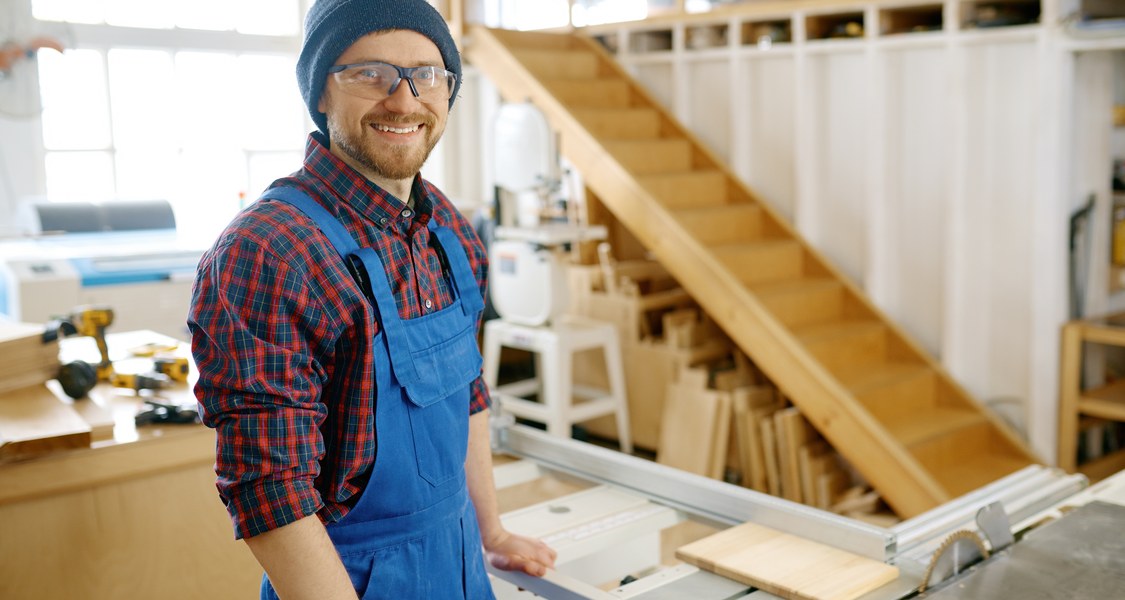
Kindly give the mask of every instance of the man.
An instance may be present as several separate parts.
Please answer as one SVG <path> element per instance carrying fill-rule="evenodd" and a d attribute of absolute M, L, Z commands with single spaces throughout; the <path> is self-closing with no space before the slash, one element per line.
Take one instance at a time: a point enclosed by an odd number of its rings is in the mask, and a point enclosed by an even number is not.
<path fill-rule="evenodd" d="M 264 196 L 233 221 L 200 263 L 189 322 L 200 379 L 196 388 L 206 425 L 216 428 L 218 488 L 236 529 L 265 570 L 262 598 L 492 598 L 480 547 L 495 567 L 542 575 L 556 556 L 543 542 L 506 532 L 499 521 L 492 478 L 488 422 L 488 393 L 480 377 L 481 358 L 476 343 L 487 271 L 483 245 L 447 199 L 417 173 L 442 134 L 460 84 L 460 58 L 443 18 L 423 0 L 318 0 L 310 10 L 297 71 L 301 93 L 319 130 L 309 136 L 303 169 L 274 183 Z"/>

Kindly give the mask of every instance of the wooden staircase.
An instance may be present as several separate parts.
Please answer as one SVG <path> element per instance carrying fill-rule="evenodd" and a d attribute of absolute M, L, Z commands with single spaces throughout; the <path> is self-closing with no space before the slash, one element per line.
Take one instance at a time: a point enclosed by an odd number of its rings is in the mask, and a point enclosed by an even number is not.
<path fill-rule="evenodd" d="M 901 517 L 909 518 L 1039 460 L 1013 432 L 970 396 L 842 275 L 681 126 L 594 41 L 583 36 L 483 29 L 473 29 L 465 52 L 470 62 L 489 77 L 507 101 L 532 101 L 560 135 L 561 151 L 582 174 L 587 185 L 824 435 L 865 477 Z"/>

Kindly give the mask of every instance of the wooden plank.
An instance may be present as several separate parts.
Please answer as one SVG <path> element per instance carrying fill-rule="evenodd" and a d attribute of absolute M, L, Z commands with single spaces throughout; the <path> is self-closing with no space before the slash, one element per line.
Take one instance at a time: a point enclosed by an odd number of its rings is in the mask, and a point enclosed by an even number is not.
<path fill-rule="evenodd" d="M 810 444 L 803 445 L 798 450 L 798 469 L 800 476 L 802 501 L 806 504 L 814 507 L 817 503 L 817 487 L 816 483 L 819 477 L 829 470 L 829 466 L 832 459 L 828 445 L 821 441 L 817 441 Z"/>
<path fill-rule="evenodd" d="M 599 109 L 585 108 L 575 110 L 574 114 L 588 129 L 604 139 L 654 139 L 659 136 L 660 128 L 660 121 L 659 114 L 652 109 L 638 108 L 615 108 Z"/>
<path fill-rule="evenodd" d="M 823 544 L 802 538 L 753 523 L 747 522 L 681 547 L 676 552 L 676 557 L 700 568 L 763 590 L 783 598 L 805 600 L 852 600 L 896 579 L 899 571 L 896 567 Z"/>
<path fill-rule="evenodd" d="M 0 461 L 14 461 L 44 455 L 63 450 L 89 448 L 91 440 L 91 428 L 72 408 L 61 401 L 44 385 L 39 385 L 6 392 L 0 404 Z"/>
<path fill-rule="evenodd" d="M 735 433 L 743 477 L 743 485 L 757 491 L 765 493 L 769 493 L 762 436 L 759 422 L 773 412 L 773 407 L 754 407 L 751 402 L 753 395 L 746 387 L 732 391 L 732 409 L 734 413 Z"/>
<path fill-rule="evenodd" d="M 700 388 L 680 383 L 668 386 L 668 396 L 665 402 L 660 432 L 660 438 L 656 462 L 696 474 L 711 476 L 714 443 L 700 443 L 713 440 L 717 435 L 718 420 L 721 409 L 716 397 L 698 393 Z"/>
<path fill-rule="evenodd" d="M 708 398 L 707 402 L 714 403 L 716 407 L 715 414 L 714 433 L 712 438 L 710 463 L 707 475 L 714 479 L 723 480 L 727 462 L 731 425 L 731 397 L 729 393 L 710 390 L 702 390 L 700 395 Z"/>
<path fill-rule="evenodd" d="M 814 440 L 818 437 L 815 431 L 795 406 L 774 413 L 774 423 L 778 449 L 778 460 L 781 476 L 783 497 L 796 502 L 803 502 L 802 487 L 799 465 L 799 449 Z"/>
<path fill-rule="evenodd" d="M 761 416 L 758 424 L 761 434 L 763 454 L 766 470 L 766 478 L 767 490 L 770 495 L 781 496 L 781 474 L 778 459 L 777 442 L 775 436 L 774 422 L 771 413 Z"/>

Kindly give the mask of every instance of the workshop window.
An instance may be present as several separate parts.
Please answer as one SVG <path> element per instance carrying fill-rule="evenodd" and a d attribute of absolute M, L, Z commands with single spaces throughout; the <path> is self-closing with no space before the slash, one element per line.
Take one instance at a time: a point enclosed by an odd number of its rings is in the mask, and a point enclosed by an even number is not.
<path fill-rule="evenodd" d="M 197 0 L 193 3 L 145 0 L 32 0 L 36 19 L 64 22 L 70 36 L 65 53 L 39 52 L 39 66 L 47 196 L 50 201 L 168 200 L 175 206 L 178 226 L 188 236 L 209 239 L 275 178 L 300 169 L 306 133 L 311 129 L 294 77 L 301 17 L 297 0 Z"/>

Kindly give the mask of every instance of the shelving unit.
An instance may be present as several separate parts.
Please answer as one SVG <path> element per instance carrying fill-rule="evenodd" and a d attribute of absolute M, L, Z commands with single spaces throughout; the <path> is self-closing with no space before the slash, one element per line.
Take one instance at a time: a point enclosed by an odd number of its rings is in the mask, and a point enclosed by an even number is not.
<path fill-rule="evenodd" d="M 1087 433 L 1108 423 L 1125 422 L 1125 379 L 1089 387 L 1083 386 L 1084 346 L 1090 344 L 1125 347 L 1125 312 L 1101 318 L 1070 322 L 1062 328 L 1062 366 L 1060 376 L 1060 397 L 1058 466 L 1069 472 L 1081 472 L 1095 482 L 1125 468 L 1125 447 L 1094 458 L 1082 464 L 1078 464 L 1079 448 L 1082 431 Z"/>

